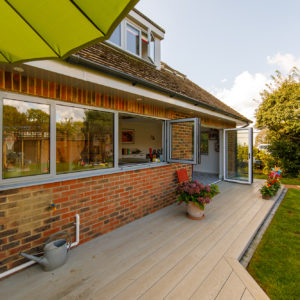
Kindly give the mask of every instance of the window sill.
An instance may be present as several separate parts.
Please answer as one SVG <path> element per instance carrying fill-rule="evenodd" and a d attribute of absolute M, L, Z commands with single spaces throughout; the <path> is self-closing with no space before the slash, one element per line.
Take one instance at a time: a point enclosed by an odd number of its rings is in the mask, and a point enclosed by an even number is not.
<path fill-rule="evenodd" d="M 99 176 L 112 174 L 125 172 L 139 170 L 152 168 L 164 166 L 170 164 L 166 162 L 150 162 L 146 163 L 137 164 L 129 165 L 124 165 L 120 167 L 94 171 L 86 172 L 78 172 L 60 175 L 57 175 L 55 178 L 39 179 L 28 181 L 23 182 L 17 181 L 13 183 L 4 184 L 0 186 L 0 191 L 33 186 L 58 182 L 66 181 L 70 180 L 86 178 Z"/>

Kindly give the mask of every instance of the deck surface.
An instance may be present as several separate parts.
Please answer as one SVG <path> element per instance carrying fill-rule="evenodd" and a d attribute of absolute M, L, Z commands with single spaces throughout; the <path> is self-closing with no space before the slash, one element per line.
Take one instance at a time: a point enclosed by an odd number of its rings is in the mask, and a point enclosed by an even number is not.
<path fill-rule="evenodd" d="M 259 190 L 262 181 L 256 181 L 251 186 L 224 182 L 219 183 L 221 191 L 205 209 L 205 219 L 198 221 L 193 221 L 185 217 L 185 206 L 172 205 L 159 211 L 73 249 L 66 265 L 52 272 L 42 272 L 38 266 L 34 266 L 10 277 L 0 282 L 0 299 L 73 299 L 152 299 L 231 299 L 269 299 L 263 291 L 238 261 L 243 251 L 273 205 L 274 200 L 262 200 L 259 194 Z"/>

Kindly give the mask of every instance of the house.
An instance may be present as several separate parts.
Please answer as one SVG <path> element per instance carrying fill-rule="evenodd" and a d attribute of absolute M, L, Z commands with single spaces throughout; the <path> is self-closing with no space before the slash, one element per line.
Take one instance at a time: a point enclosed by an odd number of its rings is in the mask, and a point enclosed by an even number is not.
<path fill-rule="evenodd" d="M 176 170 L 186 168 L 191 177 L 193 169 L 202 174 L 217 174 L 218 178 L 242 182 L 251 183 L 251 132 L 246 128 L 236 129 L 237 125 L 246 127 L 250 121 L 246 118 L 192 82 L 183 74 L 162 62 L 160 56 L 164 30 L 134 8 L 115 30 L 109 41 L 91 46 L 69 57 L 66 61 L 52 60 L 30 62 L 19 65 L 0 65 L 1 137 L 0 222 L 0 272 L 4 272 L 27 261 L 18 255 L 20 251 L 34 252 L 39 250 L 45 239 L 55 232 L 63 230 L 71 233 L 74 241 L 75 234 L 74 217 L 80 215 L 79 238 L 82 243 L 153 212 L 174 202 L 176 185 Z"/>

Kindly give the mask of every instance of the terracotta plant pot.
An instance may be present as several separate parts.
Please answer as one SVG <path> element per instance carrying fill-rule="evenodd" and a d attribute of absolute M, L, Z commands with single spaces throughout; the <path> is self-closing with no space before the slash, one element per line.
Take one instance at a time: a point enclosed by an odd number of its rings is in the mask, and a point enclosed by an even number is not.
<path fill-rule="evenodd" d="M 262 195 L 262 198 L 266 200 L 268 200 L 272 198 L 272 196 L 270 196 Z"/>
<path fill-rule="evenodd" d="M 190 200 L 189 203 L 187 205 L 187 217 L 193 220 L 201 220 L 205 217 L 204 212 L 204 210 L 202 210 L 192 202 Z"/>

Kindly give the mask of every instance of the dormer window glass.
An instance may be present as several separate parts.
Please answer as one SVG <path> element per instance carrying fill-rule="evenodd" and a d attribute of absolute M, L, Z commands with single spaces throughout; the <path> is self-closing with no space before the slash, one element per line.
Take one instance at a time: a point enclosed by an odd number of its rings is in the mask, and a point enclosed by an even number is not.
<path fill-rule="evenodd" d="M 149 33 L 148 36 L 149 43 L 148 46 L 148 55 L 152 62 L 154 63 L 155 59 L 155 41 L 154 37 L 152 33 Z"/>
<path fill-rule="evenodd" d="M 121 46 L 121 24 L 119 24 L 116 28 L 112 34 L 109 39 L 109 41 L 119 46 L 120 48 Z"/>
<path fill-rule="evenodd" d="M 141 45 L 140 31 L 129 24 L 127 22 L 126 27 L 126 50 L 136 55 L 140 56 L 140 43 Z"/>

